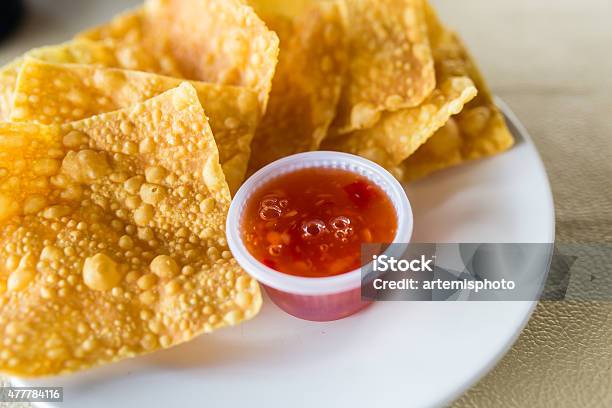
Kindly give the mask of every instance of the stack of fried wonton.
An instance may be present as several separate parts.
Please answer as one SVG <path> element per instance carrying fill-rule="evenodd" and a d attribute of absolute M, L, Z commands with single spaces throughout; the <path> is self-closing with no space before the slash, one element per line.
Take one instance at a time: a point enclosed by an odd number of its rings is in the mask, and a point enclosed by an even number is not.
<path fill-rule="evenodd" d="M 343 151 L 363 156 L 379 163 L 405 182 L 416 180 L 438 170 L 505 151 L 513 145 L 513 139 L 482 77 L 458 36 L 442 25 L 431 6 L 422 0 L 358 0 L 318 1 L 249 0 L 267 26 L 278 34 L 280 41 L 279 61 L 273 81 L 268 108 L 255 135 L 249 171 L 253 172 L 269 162 L 293 153 L 318 149 Z"/>
<path fill-rule="evenodd" d="M 280 157 L 321 148 L 359 154 L 380 163 L 403 181 L 414 180 L 440 169 L 504 151 L 514 142 L 481 76 L 458 37 L 440 23 L 430 6 L 420 0 L 149 0 L 141 7 L 82 33 L 67 43 L 35 49 L 0 69 L 0 332 L 3 344 L 0 354 L 0 371 L 20 376 L 36 376 L 66 373 L 170 347 L 216 329 L 254 317 L 262 304 L 258 284 L 237 265 L 226 245 L 225 222 L 232 195 L 247 175 Z"/>

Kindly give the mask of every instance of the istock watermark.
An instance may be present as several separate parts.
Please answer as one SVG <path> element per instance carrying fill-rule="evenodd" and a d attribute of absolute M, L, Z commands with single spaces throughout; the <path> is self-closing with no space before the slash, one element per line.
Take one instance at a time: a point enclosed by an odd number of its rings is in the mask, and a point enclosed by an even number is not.
<path fill-rule="evenodd" d="M 431 244 L 366 244 L 362 248 L 362 297 L 366 300 L 391 301 L 523 301 L 572 299 L 612 301 L 612 245 L 595 244 L 581 245 L 567 245 L 547 243 L 477 243 Z"/>
<path fill-rule="evenodd" d="M 396 259 L 395 257 L 386 255 L 375 255 L 372 257 L 373 263 L 373 270 L 381 272 L 394 271 L 398 271 L 405 272 L 409 271 L 416 272 L 421 272 L 426 271 L 433 272 L 433 264 L 435 260 L 435 257 L 427 259 L 426 255 L 421 255 L 420 259 Z"/>

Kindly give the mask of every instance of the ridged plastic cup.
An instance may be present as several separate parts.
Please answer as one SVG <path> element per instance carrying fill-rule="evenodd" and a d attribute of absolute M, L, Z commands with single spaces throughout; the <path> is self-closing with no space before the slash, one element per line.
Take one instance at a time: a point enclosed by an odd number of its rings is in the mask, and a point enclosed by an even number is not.
<path fill-rule="evenodd" d="M 408 243 L 411 239 L 413 227 L 413 216 L 411 206 L 403 188 L 397 180 L 381 166 L 361 157 L 343 153 L 318 151 L 294 155 L 276 161 L 261 169 L 246 181 L 236 194 L 230 207 L 226 228 L 228 244 L 235 258 L 244 270 L 260 282 L 273 302 L 287 313 L 299 318 L 312 321 L 329 321 L 341 319 L 354 314 L 372 303 L 361 299 L 361 268 L 337 276 L 316 278 L 294 276 L 277 271 L 261 263 L 250 253 L 243 242 L 242 223 L 244 212 L 251 196 L 267 183 L 285 174 L 308 168 L 325 168 L 345 170 L 360 175 L 379 187 L 387 194 L 396 212 L 397 218 L 397 231 L 393 241 L 397 243 Z"/>

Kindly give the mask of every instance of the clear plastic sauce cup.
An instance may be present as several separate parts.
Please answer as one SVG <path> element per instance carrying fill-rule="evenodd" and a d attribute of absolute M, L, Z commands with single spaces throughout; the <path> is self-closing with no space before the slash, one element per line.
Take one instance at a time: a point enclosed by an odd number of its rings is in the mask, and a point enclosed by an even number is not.
<path fill-rule="evenodd" d="M 327 168 L 343 170 L 360 175 L 379 187 L 389 198 L 396 212 L 397 218 L 397 229 L 393 243 L 409 243 L 413 229 L 413 216 L 411 207 L 403 187 L 392 175 L 379 165 L 361 157 L 344 153 L 316 151 L 294 155 L 276 161 L 261 169 L 246 181 L 236 194 L 231 204 L 226 224 L 228 244 L 235 258 L 242 268 L 262 284 L 272 301 L 287 313 L 302 319 L 314 321 L 328 321 L 337 320 L 354 314 L 371 304 L 371 301 L 363 300 L 361 294 L 361 268 L 336 276 L 316 278 L 296 276 L 277 271 L 264 265 L 249 252 L 243 241 L 242 226 L 243 215 L 251 196 L 271 180 L 286 174 L 309 168 Z"/>

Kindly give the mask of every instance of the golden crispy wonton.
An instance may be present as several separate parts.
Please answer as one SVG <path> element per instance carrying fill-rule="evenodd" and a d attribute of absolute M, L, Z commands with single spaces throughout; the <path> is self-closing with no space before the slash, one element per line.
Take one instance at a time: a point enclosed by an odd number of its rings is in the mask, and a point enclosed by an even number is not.
<path fill-rule="evenodd" d="M 0 331 L 4 339 L 0 355 L 0 370 L 11 375 L 36 376 L 66 373 L 176 345 L 199 335 L 253 317 L 261 306 L 261 297 L 257 283 L 243 272 L 229 252 L 224 231 L 230 196 L 221 168 L 216 145 L 194 88 L 188 83 L 133 107 L 61 126 L 47 126 L 30 123 L 0 123 Z"/>
<path fill-rule="evenodd" d="M 128 107 L 148 99 L 179 85 L 183 80 L 144 72 L 73 64 L 55 64 L 31 59 L 24 61 L 16 88 L 11 117 L 13 121 L 32 121 L 44 124 L 61 124 Z M 198 93 L 199 98 L 209 119 L 219 150 L 221 163 L 232 192 L 236 191 L 245 175 L 250 154 L 251 141 L 258 123 L 260 114 L 257 96 L 254 92 L 246 88 L 199 82 L 192 82 Z"/>
<path fill-rule="evenodd" d="M 252 0 L 251 3 L 269 27 L 277 33 L 281 42 L 281 47 L 278 64 L 267 111 L 255 136 L 250 167 L 251 172 L 277 159 L 296 153 L 318 149 L 335 115 L 345 69 L 344 24 L 339 2 L 323 2 L 307 4 L 290 11 L 282 7 L 286 2 L 277 0 L 274 6 L 270 0 Z"/>
<path fill-rule="evenodd" d="M 326 140 L 322 147 L 327 149 L 343 151 L 362 156 L 374 161 L 389 169 L 393 169 L 410 156 L 453 116 L 461 111 L 465 103 L 473 98 L 477 92 L 473 83 L 468 77 L 460 76 L 439 77 L 439 84 L 434 91 L 419 107 L 384 113 L 378 123 L 372 128 L 356 131 L 346 135 L 340 135 Z"/>
<path fill-rule="evenodd" d="M 436 71 L 446 75 L 467 75 L 474 81 L 478 90 L 478 96 L 464 107 L 462 112 L 450 119 L 444 127 L 436 133 L 413 155 L 395 169 L 396 175 L 407 182 L 425 176 L 437 170 L 460 164 L 466 161 L 478 159 L 500 153 L 512 147 L 514 140 L 505 122 L 503 115 L 495 105 L 491 92 L 479 71 L 474 61 L 457 35 L 444 27 L 440 22 L 432 8 L 428 7 L 426 11 L 431 40 L 436 58 Z"/>
<path fill-rule="evenodd" d="M 160 70 L 159 64 L 142 51 L 138 52 L 135 48 L 129 50 L 87 40 L 76 40 L 57 45 L 38 48 L 30 51 L 0 69 L 0 120 L 8 120 L 10 116 L 10 111 L 15 84 L 24 59 L 28 57 L 50 62 L 61 63 L 73 63 L 88 64 L 97 66 L 118 67 L 129 69 L 149 71 L 155 72 Z M 176 75 L 176 71 L 170 71 L 165 74 Z"/>
<path fill-rule="evenodd" d="M 422 103 L 435 87 L 435 78 L 432 54 L 428 39 L 422 0 L 351 0 L 346 2 L 348 11 L 349 55 L 349 67 L 348 80 L 344 87 L 338 110 L 338 115 L 333 125 L 335 133 L 347 133 L 354 130 L 370 128 L 379 120 L 383 112 L 415 107 Z"/>
<path fill-rule="evenodd" d="M 79 37 L 110 43 L 129 49 L 134 46 L 145 49 L 159 60 L 162 65 L 178 70 L 182 78 L 231 85 L 244 86 L 254 90 L 259 96 L 262 112 L 265 110 L 277 61 L 279 40 L 275 33 L 271 32 L 250 7 L 240 0 L 148 0 L 143 8 L 124 14 L 101 26 L 82 33 Z"/>

